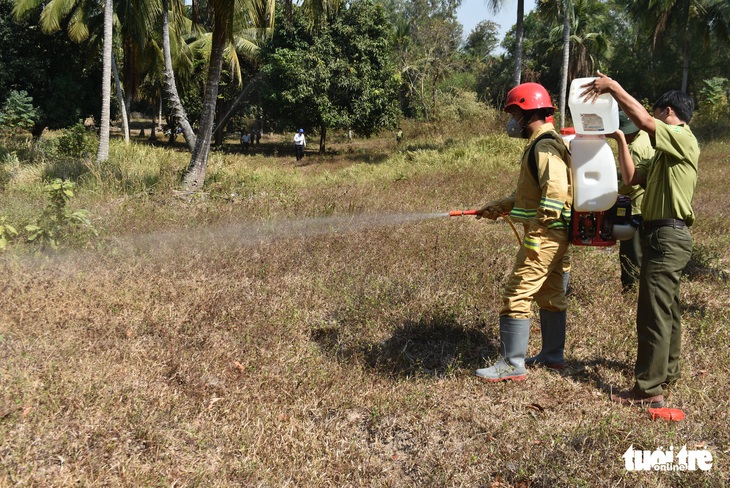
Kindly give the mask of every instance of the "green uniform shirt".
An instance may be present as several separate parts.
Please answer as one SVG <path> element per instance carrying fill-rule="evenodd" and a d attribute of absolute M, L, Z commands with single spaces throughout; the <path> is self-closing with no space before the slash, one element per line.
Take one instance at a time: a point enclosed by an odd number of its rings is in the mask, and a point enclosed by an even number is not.
<path fill-rule="evenodd" d="M 628 146 L 630 155 L 635 166 L 649 163 L 655 155 L 655 150 L 647 133 L 643 131 L 639 131 L 633 140 Z M 622 195 L 628 195 L 631 200 L 631 209 L 632 215 L 641 215 L 641 205 L 645 190 L 639 185 L 627 186 L 620 180 L 618 192 Z"/>
<path fill-rule="evenodd" d="M 698 162 L 700 151 L 697 141 L 688 125 L 669 125 L 655 118 L 656 128 L 654 142 L 656 153 L 651 161 L 637 165 L 637 171 L 646 178 L 644 198 L 641 209 L 645 221 L 664 219 L 682 219 L 690 226 L 694 221 L 695 216 L 691 205 L 697 180 Z"/>

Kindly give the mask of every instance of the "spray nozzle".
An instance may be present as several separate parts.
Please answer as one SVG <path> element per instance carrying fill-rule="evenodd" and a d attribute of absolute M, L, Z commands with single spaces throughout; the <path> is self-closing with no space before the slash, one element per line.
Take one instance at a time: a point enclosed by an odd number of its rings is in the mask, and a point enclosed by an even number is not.
<path fill-rule="evenodd" d="M 453 211 L 450 211 L 449 214 L 450 217 L 460 216 L 471 215 L 477 215 L 478 210 L 457 210 Z"/>

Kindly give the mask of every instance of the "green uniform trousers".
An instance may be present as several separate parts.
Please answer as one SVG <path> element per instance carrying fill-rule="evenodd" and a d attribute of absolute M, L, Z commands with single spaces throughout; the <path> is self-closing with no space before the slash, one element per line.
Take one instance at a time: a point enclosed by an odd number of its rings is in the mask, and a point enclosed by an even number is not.
<path fill-rule="evenodd" d="M 651 396 L 663 394 L 664 385 L 678 379 L 680 374 L 681 330 L 681 315 L 679 301 L 679 288 L 682 271 L 690 260 L 693 243 L 689 230 L 685 228 L 661 227 L 649 230 L 642 230 L 641 240 L 643 253 L 641 266 L 637 313 L 637 328 L 638 346 L 635 370 L 636 383 L 633 389 L 642 396 Z"/>
<path fill-rule="evenodd" d="M 620 278 L 623 290 L 629 290 L 636 286 L 640 277 L 640 267 L 642 255 L 641 248 L 641 241 L 640 232 L 637 230 L 631 239 L 619 241 L 619 258 L 621 271 Z"/>

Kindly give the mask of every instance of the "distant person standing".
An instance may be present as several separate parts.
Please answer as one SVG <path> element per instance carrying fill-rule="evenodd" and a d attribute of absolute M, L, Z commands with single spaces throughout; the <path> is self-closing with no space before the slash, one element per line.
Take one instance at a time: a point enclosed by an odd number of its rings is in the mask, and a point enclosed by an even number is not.
<path fill-rule="evenodd" d="M 621 270 L 621 282 L 623 291 L 630 291 L 638 285 L 640 273 L 641 257 L 642 257 L 640 232 L 636 231 L 631 239 L 619 241 L 619 259 Z M 651 140 L 646 132 L 640 130 L 623 111 L 619 111 L 619 130 L 624 134 L 631 158 L 635 166 L 646 165 L 654 158 L 655 151 L 651 144 Z M 619 188 L 619 194 L 630 196 L 631 202 L 632 226 L 640 228 L 643 219 L 641 213 L 641 206 L 645 190 L 641 185 L 629 186 L 620 181 Z M 608 134 L 610 138 L 617 139 L 617 134 Z"/>
<path fill-rule="evenodd" d="M 304 129 L 300 128 L 298 132 L 295 134 L 294 139 L 295 150 L 296 160 L 298 161 L 302 159 L 304 155 L 304 149 L 306 146 L 306 141 L 304 133 Z"/>

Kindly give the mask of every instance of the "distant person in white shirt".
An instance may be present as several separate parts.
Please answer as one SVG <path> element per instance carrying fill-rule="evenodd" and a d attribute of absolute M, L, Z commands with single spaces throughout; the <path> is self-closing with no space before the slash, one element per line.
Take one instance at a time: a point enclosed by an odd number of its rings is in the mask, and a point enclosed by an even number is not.
<path fill-rule="evenodd" d="M 304 155 L 304 149 L 306 145 L 306 141 L 304 133 L 304 129 L 300 128 L 298 132 L 294 135 L 294 140 L 296 159 L 298 161 L 302 159 Z"/>

